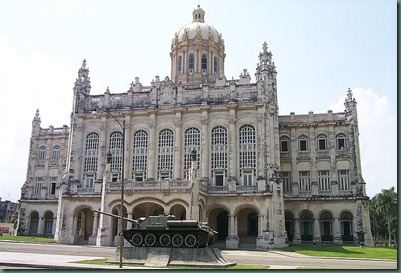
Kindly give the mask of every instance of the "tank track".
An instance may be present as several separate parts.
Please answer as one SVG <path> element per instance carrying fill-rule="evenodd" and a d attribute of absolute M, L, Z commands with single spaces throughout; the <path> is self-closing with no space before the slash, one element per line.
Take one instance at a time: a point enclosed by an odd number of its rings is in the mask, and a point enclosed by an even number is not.
<path fill-rule="evenodd" d="M 187 248 L 203 248 L 207 246 L 212 245 L 215 241 L 215 234 L 202 230 L 194 229 L 196 230 L 145 230 L 131 229 L 129 230 L 125 230 L 123 234 L 124 238 L 132 245 L 136 247 L 146 246 L 149 247 L 164 247 Z"/>

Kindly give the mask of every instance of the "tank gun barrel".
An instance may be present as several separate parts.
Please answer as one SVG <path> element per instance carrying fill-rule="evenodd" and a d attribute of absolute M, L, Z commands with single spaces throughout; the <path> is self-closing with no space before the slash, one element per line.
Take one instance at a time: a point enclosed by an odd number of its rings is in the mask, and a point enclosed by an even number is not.
<path fill-rule="evenodd" d="M 116 218 L 121 218 L 121 216 L 105 212 L 93 209 L 92 210 L 92 211 L 106 215 Z M 123 218 L 124 220 L 135 223 L 136 224 L 138 224 L 138 221 L 136 220 L 124 217 Z"/>

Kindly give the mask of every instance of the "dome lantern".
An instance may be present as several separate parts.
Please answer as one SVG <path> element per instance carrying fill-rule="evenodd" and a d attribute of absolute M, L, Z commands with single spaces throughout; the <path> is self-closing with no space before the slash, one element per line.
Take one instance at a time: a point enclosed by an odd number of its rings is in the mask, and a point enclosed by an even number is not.
<path fill-rule="evenodd" d="M 193 23 L 195 22 L 199 22 L 204 23 L 204 17 L 205 13 L 203 9 L 199 7 L 201 6 L 199 4 L 197 9 L 194 9 L 193 14 Z"/>

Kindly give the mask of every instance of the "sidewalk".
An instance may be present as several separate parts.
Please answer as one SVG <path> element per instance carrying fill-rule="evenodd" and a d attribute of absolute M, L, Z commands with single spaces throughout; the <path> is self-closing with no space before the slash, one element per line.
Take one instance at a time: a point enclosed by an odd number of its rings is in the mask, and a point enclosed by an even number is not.
<path fill-rule="evenodd" d="M 15 266 L 20 266 L 36 268 L 57 269 L 120 269 L 115 265 L 95 265 L 83 264 L 71 263 L 73 262 L 85 260 L 103 259 L 105 257 L 96 257 L 80 256 L 48 254 L 25 253 L 13 252 L 3 252 L 0 256 L 0 265 Z M 134 267 L 140 269 L 142 267 Z"/>

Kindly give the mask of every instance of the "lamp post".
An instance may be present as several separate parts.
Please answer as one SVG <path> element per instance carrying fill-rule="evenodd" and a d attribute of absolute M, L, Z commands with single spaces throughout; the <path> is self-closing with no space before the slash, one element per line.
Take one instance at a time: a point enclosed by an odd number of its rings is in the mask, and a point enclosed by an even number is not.
<path fill-rule="evenodd" d="M 113 118 L 118 124 L 121 127 L 122 131 L 122 156 L 121 177 L 121 203 L 120 220 L 121 224 L 120 229 L 119 255 L 119 268 L 122 268 L 123 244 L 124 245 L 123 231 L 124 231 L 123 225 L 123 221 L 124 193 L 124 174 L 125 152 L 125 130 L 126 128 L 125 123 L 125 119 L 123 119 L 122 123 L 112 114 L 105 108 L 102 108 L 101 111 L 103 111 Z M 111 162 L 110 150 L 107 156 L 107 160 Z M 97 114 L 96 108 L 92 113 L 92 116 L 96 116 Z"/>

